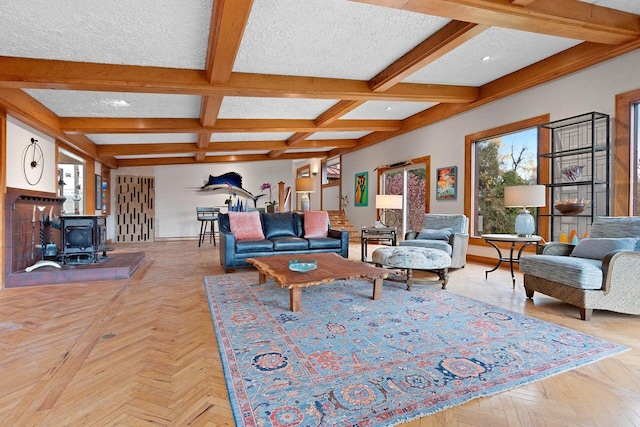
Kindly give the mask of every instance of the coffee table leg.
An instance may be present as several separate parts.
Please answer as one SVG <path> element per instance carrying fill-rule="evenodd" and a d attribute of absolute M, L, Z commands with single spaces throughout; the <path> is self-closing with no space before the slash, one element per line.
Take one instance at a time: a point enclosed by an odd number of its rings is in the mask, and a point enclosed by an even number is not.
<path fill-rule="evenodd" d="M 266 275 L 263 273 L 259 272 L 259 284 L 263 284 L 266 283 Z"/>
<path fill-rule="evenodd" d="M 302 288 L 291 288 L 290 291 L 290 308 L 292 312 L 300 312 L 301 310 L 301 302 Z"/>
<path fill-rule="evenodd" d="M 374 278 L 373 287 L 373 294 L 372 299 L 375 300 L 380 300 L 382 296 L 382 289 L 383 279 L 379 278 L 375 279 Z"/>

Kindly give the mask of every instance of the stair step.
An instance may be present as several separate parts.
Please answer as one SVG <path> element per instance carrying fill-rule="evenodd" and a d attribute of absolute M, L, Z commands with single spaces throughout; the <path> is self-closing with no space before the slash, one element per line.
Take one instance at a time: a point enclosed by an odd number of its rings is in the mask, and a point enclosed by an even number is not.
<path fill-rule="evenodd" d="M 353 226 L 350 222 L 346 216 L 345 212 L 340 210 L 331 210 L 327 211 L 328 213 L 330 222 L 332 228 L 349 232 L 349 242 L 360 242 L 360 231 Z"/>

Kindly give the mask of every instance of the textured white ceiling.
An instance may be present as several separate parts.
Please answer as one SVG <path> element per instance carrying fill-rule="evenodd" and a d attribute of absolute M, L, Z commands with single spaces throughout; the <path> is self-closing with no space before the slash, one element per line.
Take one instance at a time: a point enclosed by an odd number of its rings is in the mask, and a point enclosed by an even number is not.
<path fill-rule="evenodd" d="M 224 97 L 218 118 L 225 118 L 274 119 L 314 119 L 336 103 L 337 100 L 270 98 L 230 97 Z"/>
<path fill-rule="evenodd" d="M 461 46 L 438 59 L 407 78 L 405 82 L 480 86 L 507 74 L 525 67 L 547 57 L 576 45 L 582 41 L 493 27 L 484 31 Z M 489 61 L 481 61 L 486 56 L 492 57 Z"/>
<path fill-rule="evenodd" d="M 398 120 L 406 118 L 431 107 L 438 104 L 423 102 L 398 102 L 376 101 L 368 101 L 345 115 L 341 118 L 348 119 L 391 119 Z"/>
<path fill-rule="evenodd" d="M 320 140 L 343 139 L 357 139 L 363 137 L 371 132 L 360 132 L 352 131 L 350 132 L 318 132 L 311 135 L 308 139 L 313 140 Z"/>
<path fill-rule="evenodd" d="M 436 17 L 340 0 L 255 0 L 234 67 L 234 71 L 241 72 L 339 78 L 367 80 L 373 77 L 380 71 L 446 24 L 449 20 Z"/>
<path fill-rule="evenodd" d="M 212 6 L 212 0 L 22 0 L 3 0 L 0 9 L 0 55 L 102 63 L 157 66 L 177 68 L 204 69 Z"/>
<path fill-rule="evenodd" d="M 197 135 L 190 133 L 157 133 L 153 134 L 89 134 L 85 135 L 99 145 L 126 144 L 144 144 L 161 143 L 182 142 L 195 143 L 197 140 Z"/>
<path fill-rule="evenodd" d="M 262 140 L 269 141 L 276 141 L 285 140 L 292 136 L 294 133 L 274 132 L 269 132 L 259 133 L 213 133 L 210 142 L 248 141 L 258 141 Z"/>
<path fill-rule="evenodd" d="M 201 97 L 192 95 L 178 95 L 103 92 L 27 89 L 26 92 L 61 117 L 113 117 L 122 118 L 126 117 L 141 118 L 198 118 L 200 114 Z M 120 101 L 127 101 L 130 105 L 121 107 L 112 105 L 110 101 Z"/>
<path fill-rule="evenodd" d="M 624 11 L 636 14 L 640 14 L 640 0 L 578 0 L 586 3 L 595 4 L 600 6 L 607 7 Z"/>

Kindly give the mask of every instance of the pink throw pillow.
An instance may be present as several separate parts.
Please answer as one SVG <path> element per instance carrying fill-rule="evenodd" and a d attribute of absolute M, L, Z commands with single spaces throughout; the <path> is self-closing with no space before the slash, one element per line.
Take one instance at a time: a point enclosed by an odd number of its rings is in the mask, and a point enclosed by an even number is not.
<path fill-rule="evenodd" d="M 327 237 L 328 233 L 329 222 L 328 213 L 325 211 L 315 211 L 306 210 L 304 213 L 304 238 L 312 238 Z"/>
<path fill-rule="evenodd" d="M 230 227 L 231 232 L 234 234 L 237 240 L 261 240 L 265 239 L 261 224 L 259 211 L 252 211 L 250 212 L 228 212 Z"/>

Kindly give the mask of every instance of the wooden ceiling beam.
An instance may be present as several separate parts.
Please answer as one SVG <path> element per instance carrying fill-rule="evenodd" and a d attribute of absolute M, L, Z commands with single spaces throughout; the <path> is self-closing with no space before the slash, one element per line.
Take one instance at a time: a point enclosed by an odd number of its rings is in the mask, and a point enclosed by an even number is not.
<path fill-rule="evenodd" d="M 253 154 L 251 155 L 236 155 L 208 156 L 201 162 L 196 162 L 194 157 L 151 158 L 143 159 L 118 159 L 118 167 L 154 166 L 163 165 L 176 165 L 208 163 L 218 163 L 241 162 L 260 161 L 273 160 L 265 154 Z M 307 159 L 313 157 L 318 157 L 318 153 L 312 152 L 301 152 L 297 153 L 286 153 L 279 158 L 279 160 L 292 160 Z"/>
<path fill-rule="evenodd" d="M 486 29 L 486 26 L 458 21 L 452 21 L 417 46 L 380 72 L 367 83 L 369 88 L 374 92 L 383 92 L 398 84 L 404 79 L 462 44 Z M 319 127 L 331 123 L 363 104 L 364 100 L 342 100 L 316 118 L 315 122 Z"/>
<path fill-rule="evenodd" d="M 69 117 L 60 119 L 60 128 L 66 133 L 98 134 L 113 133 L 119 134 L 128 133 L 224 133 L 241 132 L 316 132 L 339 131 L 379 131 L 398 130 L 401 126 L 401 120 L 340 120 L 324 127 L 318 127 L 313 120 L 297 119 L 218 119 L 214 127 L 202 127 L 198 119 L 152 118 L 112 118 Z"/>
<path fill-rule="evenodd" d="M 530 66 L 488 83 L 481 87 L 481 95 L 479 99 L 473 102 L 465 104 L 440 104 L 411 116 L 403 121 L 402 129 L 398 131 L 374 132 L 363 137 L 358 140 L 358 146 L 354 149 L 337 149 L 333 151 L 342 154 L 369 146 L 456 115 L 479 107 L 522 91 L 576 72 L 635 50 L 640 49 L 640 39 L 618 46 L 611 46 L 586 42 L 540 61 Z"/>
<path fill-rule="evenodd" d="M 452 21 L 383 70 L 373 78 L 367 82 L 369 88 L 374 92 L 383 92 L 398 84 L 404 79 L 462 44 L 486 29 L 486 26 L 458 21 Z M 364 104 L 365 100 L 341 100 L 315 119 L 315 123 L 320 127 L 334 122 L 349 112 Z"/>
<path fill-rule="evenodd" d="M 172 143 L 118 144 L 106 144 L 97 146 L 98 154 L 103 157 L 108 156 L 141 155 L 166 154 L 183 154 L 199 152 L 221 152 L 255 150 L 255 149 L 266 150 L 278 150 L 287 148 L 286 141 L 261 140 L 259 141 L 211 142 L 206 148 L 199 148 L 193 143 L 182 142 Z M 296 147 L 302 149 L 329 148 L 351 148 L 357 146 L 357 140 L 353 139 L 334 139 L 330 140 L 305 140 L 300 142 Z"/>
<path fill-rule="evenodd" d="M 328 125 L 334 122 L 344 115 L 362 105 L 365 101 L 342 100 L 337 103 L 328 109 L 320 115 L 314 120 L 315 124 L 320 127 Z"/>
<path fill-rule="evenodd" d="M 411 1 L 365 0 L 350 0 L 357 2 L 395 8 L 413 12 L 455 19 L 490 26 L 500 27 L 606 44 L 615 45 L 628 42 L 640 38 L 640 16 L 575 0 L 537 0 L 525 5 L 520 2 L 511 2 L 503 0 L 415 0 Z"/>
<path fill-rule="evenodd" d="M 230 1 L 218 0 L 213 2 L 206 63 L 205 70 L 206 77 L 209 83 L 225 83 L 231 77 L 234 62 L 242 39 L 253 1 L 249 0 L 236 0 Z M 223 96 L 213 96 L 203 96 L 201 105 L 200 124 L 204 127 L 210 127 L 215 125 L 223 100 Z M 206 148 L 211 140 L 211 133 L 203 133 L 198 136 L 197 144 L 198 148 Z M 197 152 L 195 156 L 196 161 L 203 161 L 206 155 L 204 152 Z"/>
<path fill-rule="evenodd" d="M 392 64 L 377 75 L 368 82 L 369 88 L 373 91 L 378 92 L 387 90 L 410 75 L 418 71 L 428 64 L 445 55 L 488 28 L 487 26 L 478 24 L 458 21 L 451 21 L 442 28 Z"/>
<path fill-rule="evenodd" d="M 207 80 L 211 83 L 226 82 L 231 75 L 234 63 L 251 10 L 253 0 L 214 0 L 210 28 L 206 69 Z"/>
<path fill-rule="evenodd" d="M 0 88 L 50 89 L 175 94 L 207 96 L 276 97 L 318 99 L 329 99 L 434 102 L 470 102 L 478 97 L 477 87 L 427 84 L 399 84 L 386 91 L 378 93 L 370 91 L 367 81 L 323 78 L 239 73 L 233 73 L 227 82 L 210 84 L 206 79 L 203 71 L 196 70 L 105 64 L 100 64 L 8 57 L 0 57 Z"/>

